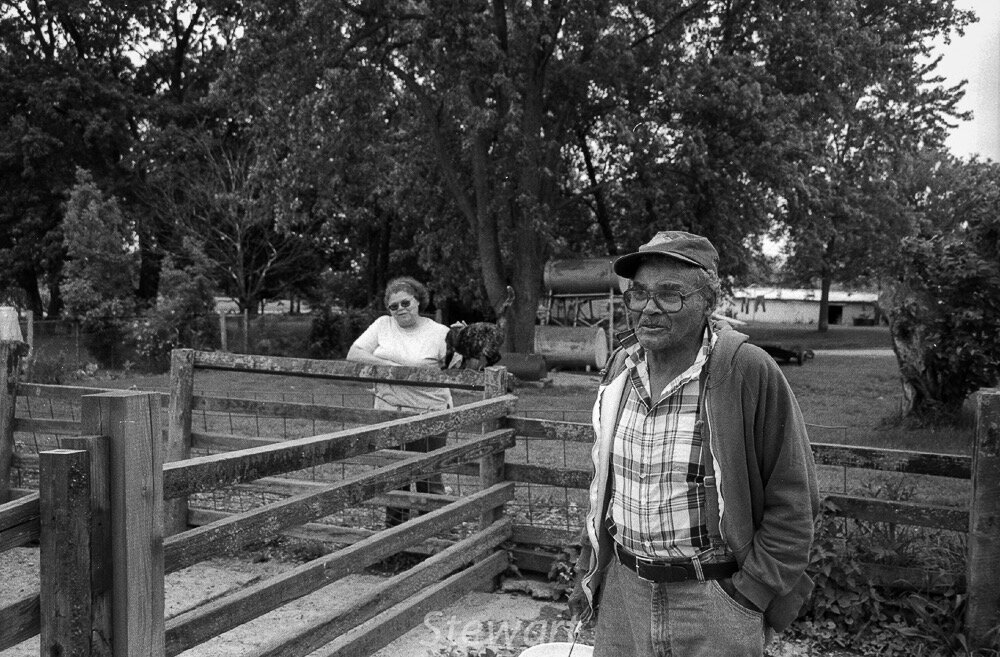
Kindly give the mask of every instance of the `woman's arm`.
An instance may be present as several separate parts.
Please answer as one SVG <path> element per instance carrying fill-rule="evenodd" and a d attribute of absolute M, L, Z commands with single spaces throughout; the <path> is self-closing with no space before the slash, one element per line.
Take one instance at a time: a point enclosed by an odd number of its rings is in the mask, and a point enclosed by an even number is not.
<path fill-rule="evenodd" d="M 364 349 L 356 343 L 350 347 L 346 360 L 365 364 L 380 365 L 399 365 L 396 362 L 375 356 L 373 353 Z"/>

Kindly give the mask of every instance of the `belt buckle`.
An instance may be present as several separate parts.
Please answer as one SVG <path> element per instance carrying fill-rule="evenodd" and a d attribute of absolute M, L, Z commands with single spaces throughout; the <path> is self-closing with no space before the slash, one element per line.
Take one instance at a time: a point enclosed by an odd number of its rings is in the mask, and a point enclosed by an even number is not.
<path fill-rule="evenodd" d="M 643 581 L 650 583 L 659 583 L 668 582 L 673 583 L 687 580 L 689 577 L 687 569 L 681 564 L 657 563 L 651 560 L 635 557 L 636 568 L 635 571 L 638 578 Z M 668 575 L 667 579 L 659 581 L 648 576 L 644 575 L 644 567 L 649 568 L 656 567 L 654 568 L 666 569 Z"/>

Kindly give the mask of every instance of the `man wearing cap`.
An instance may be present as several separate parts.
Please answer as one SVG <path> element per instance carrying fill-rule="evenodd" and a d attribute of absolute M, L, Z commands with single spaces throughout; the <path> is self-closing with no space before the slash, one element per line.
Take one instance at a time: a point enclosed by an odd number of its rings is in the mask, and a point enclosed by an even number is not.
<path fill-rule="evenodd" d="M 748 343 L 746 336 L 710 319 L 719 296 L 718 252 L 707 238 L 684 232 L 664 230 L 634 252 L 614 261 L 614 272 L 631 282 L 623 297 L 633 328 L 618 336 L 621 346 L 612 356 L 599 389 L 593 415 L 596 439 L 592 452 L 595 474 L 590 489 L 586 539 L 576 571 L 582 575 L 570 600 L 570 609 L 584 618 L 597 613 L 595 657 L 671 655 L 712 657 L 762 655 L 767 635 L 790 624 L 813 587 L 805 572 L 819 503 L 812 454 L 799 406 L 779 368 L 764 351 Z"/>

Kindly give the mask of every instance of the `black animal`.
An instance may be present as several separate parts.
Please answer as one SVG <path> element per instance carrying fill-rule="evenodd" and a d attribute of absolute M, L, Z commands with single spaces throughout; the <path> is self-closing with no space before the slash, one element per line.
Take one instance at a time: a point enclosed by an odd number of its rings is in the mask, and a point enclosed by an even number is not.
<path fill-rule="evenodd" d="M 500 360 L 500 350 L 505 340 L 507 322 L 506 313 L 515 298 L 515 291 L 511 286 L 507 286 L 507 297 L 497 310 L 497 323 L 479 322 L 466 325 L 453 325 L 446 337 L 446 350 L 445 369 L 450 366 L 455 353 L 462 355 L 462 366 L 466 367 L 471 359 L 477 359 L 480 369 L 494 364 Z"/>

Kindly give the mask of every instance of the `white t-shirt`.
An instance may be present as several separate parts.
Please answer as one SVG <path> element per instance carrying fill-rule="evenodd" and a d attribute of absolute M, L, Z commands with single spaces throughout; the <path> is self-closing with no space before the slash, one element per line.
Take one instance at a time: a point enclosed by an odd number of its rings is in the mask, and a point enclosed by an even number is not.
<path fill-rule="evenodd" d="M 392 317 L 384 315 L 377 318 L 354 343 L 355 346 L 376 356 L 404 366 L 433 368 L 440 369 L 443 365 L 446 352 L 446 338 L 449 328 L 426 317 L 419 317 L 415 326 L 407 329 L 401 328 Z M 413 410 L 417 411 L 445 409 L 452 406 L 451 391 L 447 388 L 426 388 L 407 386 L 376 384 L 374 408 L 379 409 Z"/>

